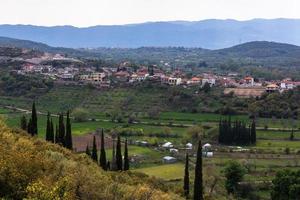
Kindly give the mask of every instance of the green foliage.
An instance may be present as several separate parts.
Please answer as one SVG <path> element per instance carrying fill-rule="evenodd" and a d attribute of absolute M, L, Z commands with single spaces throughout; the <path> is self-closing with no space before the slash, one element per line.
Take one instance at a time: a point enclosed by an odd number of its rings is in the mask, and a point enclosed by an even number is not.
<path fill-rule="evenodd" d="M 88 120 L 88 113 L 85 109 L 81 108 L 77 108 L 73 110 L 72 114 L 74 118 L 75 121 L 78 122 L 84 122 Z"/>
<path fill-rule="evenodd" d="M 106 158 L 105 145 L 104 136 L 104 132 L 102 128 L 101 137 L 101 141 L 100 146 L 101 144 L 100 150 L 100 154 L 99 163 L 102 168 L 102 169 L 107 170 L 107 162 Z"/>
<path fill-rule="evenodd" d="M 199 141 L 197 151 L 196 165 L 195 170 L 194 188 L 194 200 L 203 200 L 204 193 L 203 192 L 203 180 L 202 163 L 202 144 L 200 139 Z"/>
<path fill-rule="evenodd" d="M 0 95 L 10 96 L 14 96 L 16 97 L 21 96 L 25 96 L 31 98 L 33 98 L 42 95 L 46 93 L 52 88 L 53 88 L 53 81 L 43 78 L 36 76 L 26 76 L 15 74 L 1 74 L 0 77 Z"/>
<path fill-rule="evenodd" d="M 22 115 L 21 119 L 20 120 L 20 128 L 25 131 L 27 131 L 27 121 L 26 116 Z"/>
<path fill-rule="evenodd" d="M 185 163 L 184 178 L 184 184 L 183 188 L 185 197 L 188 198 L 189 196 L 190 188 L 189 190 L 190 186 L 188 185 L 190 185 L 189 178 L 189 157 L 187 152 L 186 157 Z"/>
<path fill-rule="evenodd" d="M 121 171 L 123 168 L 123 166 L 122 161 L 123 163 L 121 148 L 121 140 L 119 134 L 117 138 L 116 153 L 116 162 L 117 170 Z"/>
<path fill-rule="evenodd" d="M 97 146 L 95 134 L 93 138 L 93 143 L 91 157 L 97 164 L 98 161 L 98 159 Z"/>
<path fill-rule="evenodd" d="M 272 182 L 273 184 L 271 195 L 271 199 L 274 200 L 295 200 L 299 199 L 300 193 L 300 170 L 296 171 L 284 170 L 278 172 Z"/>
<path fill-rule="evenodd" d="M 253 121 L 251 128 L 250 126 L 247 128 L 245 123 L 244 123 L 240 121 L 236 121 L 232 124 L 230 116 L 228 120 L 220 120 L 219 125 L 219 137 L 218 139 L 219 143 L 229 145 L 233 145 L 231 144 L 238 145 L 244 145 L 255 144 L 256 142 L 256 129 L 255 124 Z"/>
<path fill-rule="evenodd" d="M 31 122 L 31 127 L 30 125 L 31 129 L 30 128 L 31 132 L 28 132 L 33 136 L 38 134 L 38 130 L 37 121 L 38 120 L 37 117 L 37 113 L 35 105 L 35 102 L 33 102 L 32 107 Z"/>
<path fill-rule="evenodd" d="M 128 149 L 128 143 L 126 138 L 125 142 L 124 153 L 124 168 L 123 166 L 124 171 L 130 170 L 129 169 L 129 164 Z"/>
<path fill-rule="evenodd" d="M 243 180 L 243 178 L 246 172 L 245 168 L 240 164 L 236 161 L 229 161 L 226 165 L 224 170 L 224 174 L 226 178 L 225 185 L 225 187 L 227 191 L 229 194 L 233 194 L 237 192 L 238 183 Z"/>
<path fill-rule="evenodd" d="M 299 115 L 300 117 L 300 100 L 299 102 L 300 96 L 300 87 L 297 88 L 292 90 L 289 90 L 282 93 L 278 93 L 266 94 L 264 95 L 256 101 L 250 102 L 249 107 L 250 112 L 254 115 L 257 115 L 261 117 L 265 117 L 272 118 L 270 117 L 283 118 L 298 118 Z"/>
<path fill-rule="evenodd" d="M 56 143 L 61 145 L 64 146 L 65 144 L 65 130 L 64 117 L 62 113 L 60 113 L 59 116 L 59 120 L 58 131 Z"/>
<path fill-rule="evenodd" d="M 69 111 L 67 112 L 66 127 L 65 142 L 64 146 L 69 149 L 71 150 L 73 149 L 72 138 L 71 122 L 70 121 Z"/>

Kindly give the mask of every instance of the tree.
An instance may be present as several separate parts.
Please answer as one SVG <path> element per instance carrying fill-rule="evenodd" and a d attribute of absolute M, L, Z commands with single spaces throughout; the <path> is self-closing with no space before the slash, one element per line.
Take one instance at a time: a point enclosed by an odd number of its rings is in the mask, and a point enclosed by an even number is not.
<path fill-rule="evenodd" d="M 121 171 L 122 169 L 122 160 L 121 145 L 121 141 L 120 136 L 119 134 L 117 138 L 116 153 L 116 162 L 117 170 Z"/>
<path fill-rule="evenodd" d="M 125 146 L 124 149 L 125 147 L 124 154 L 124 169 L 123 167 L 124 171 L 125 171 L 129 170 L 129 164 L 128 149 L 128 143 L 126 138 L 125 142 Z"/>
<path fill-rule="evenodd" d="M 37 119 L 37 114 L 35 104 L 35 102 L 33 102 L 32 107 L 31 122 L 31 135 L 33 136 L 38 134 Z"/>
<path fill-rule="evenodd" d="M 284 170 L 277 172 L 276 176 L 273 180 L 272 183 L 271 198 L 273 200 L 298 200 L 300 195 L 300 170 L 296 171 L 287 170 Z"/>
<path fill-rule="evenodd" d="M 201 140 L 199 140 L 197 152 L 196 164 L 195 171 L 194 189 L 194 200 L 203 200 L 203 183 L 202 166 L 202 147 Z"/>
<path fill-rule="evenodd" d="M 62 113 L 60 115 L 59 113 L 59 118 L 58 133 L 58 141 L 55 143 L 61 144 L 63 147 L 65 144 L 65 132 L 64 117 Z"/>
<path fill-rule="evenodd" d="M 225 183 L 225 187 L 228 193 L 228 194 L 232 194 L 236 193 L 237 189 L 238 183 L 243 180 L 243 178 L 246 172 L 245 168 L 240 164 L 236 161 L 229 161 L 226 165 L 224 172 L 226 179 Z"/>
<path fill-rule="evenodd" d="M 27 128 L 27 132 L 30 134 L 32 134 L 32 119 L 30 118 L 28 122 Z"/>
<path fill-rule="evenodd" d="M 93 138 L 93 143 L 91 157 L 95 162 L 98 162 L 98 158 L 97 149 L 96 139 L 95 134 Z"/>
<path fill-rule="evenodd" d="M 106 155 L 105 148 L 104 133 L 102 128 L 101 138 L 100 157 L 99 163 L 100 161 L 100 167 L 101 165 L 102 169 L 107 170 L 107 166 Z"/>
<path fill-rule="evenodd" d="M 117 169 L 116 160 L 115 145 L 115 141 L 113 136 L 113 140 L 112 143 L 113 141 L 112 154 L 112 160 L 110 164 L 108 161 L 109 167 L 108 168 L 113 171 L 116 171 Z"/>
<path fill-rule="evenodd" d="M 55 139 L 54 128 L 52 119 L 51 118 L 50 125 L 50 140 L 53 144 L 55 141 Z"/>
<path fill-rule="evenodd" d="M 184 188 L 184 194 L 187 199 L 189 196 L 189 157 L 187 152 L 186 157 L 185 167 L 184 180 L 184 185 L 183 190 Z"/>
<path fill-rule="evenodd" d="M 20 128 L 25 131 L 27 131 L 27 121 L 26 116 L 23 115 L 20 120 Z"/>
<path fill-rule="evenodd" d="M 256 125 L 254 120 L 253 119 L 251 126 L 251 144 L 256 144 Z"/>
<path fill-rule="evenodd" d="M 69 111 L 67 113 L 66 128 L 65 143 L 65 147 L 71 150 L 73 149 L 72 139 L 71 124 L 70 120 Z"/>
<path fill-rule="evenodd" d="M 293 141 L 294 139 L 294 130 L 292 129 L 290 136 L 290 140 Z"/>
<path fill-rule="evenodd" d="M 88 113 L 85 109 L 81 108 L 77 108 L 72 112 L 72 116 L 74 116 L 74 120 L 77 122 L 84 122 L 88 120 Z"/>
<path fill-rule="evenodd" d="M 207 82 L 205 82 L 204 86 L 203 84 L 202 90 L 206 93 L 208 93 L 210 91 L 211 87 L 209 83 Z"/>
<path fill-rule="evenodd" d="M 85 153 L 89 156 L 91 156 L 91 154 L 88 144 L 87 144 Z"/>
<path fill-rule="evenodd" d="M 56 126 L 55 131 L 55 138 L 54 136 L 55 140 L 55 144 L 56 142 L 58 145 L 59 141 L 59 129 L 57 125 L 56 123 L 56 125 L 55 128 Z"/>
<path fill-rule="evenodd" d="M 50 113 L 49 111 L 47 115 L 46 130 L 46 141 L 51 141 L 51 128 L 50 125 L 51 127 L 50 117 Z"/>
<path fill-rule="evenodd" d="M 151 76 L 155 75 L 154 74 L 154 67 L 155 66 L 152 65 L 148 66 L 148 74 Z"/>

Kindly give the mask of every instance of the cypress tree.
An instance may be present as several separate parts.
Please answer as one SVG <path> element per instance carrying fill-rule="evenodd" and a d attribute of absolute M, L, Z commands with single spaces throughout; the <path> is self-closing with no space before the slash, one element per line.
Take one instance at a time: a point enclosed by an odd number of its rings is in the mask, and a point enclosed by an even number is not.
<path fill-rule="evenodd" d="M 99 163 L 102 168 L 102 169 L 107 170 L 107 166 L 106 155 L 105 148 L 104 133 L 102 128 L 101 137 L 100 158 L 99 162 L 101 163 Z"/>
<path fill-rule="evenodd" d="M 113 143 L 112 156 L 112 160 L 110 164 L 110 170 L 115 171 L 117 170 L 116 160 L 115 145 L 115 141 L 113 138 Z"/>
<path fill-rule="evenodd" d="M 23 115 L 20 120 L 20 128 L 25 131 L 27 131 L 27 120 L 25 116 Z"/>
<path fill-rule="evenodd" d="M 50 140 L 52 143 L 56 142 L 53 140 L 55 140 L 54 136 L 55 138 L 54 133 L 54 128 L 52 119 L 51 118 L 50 125 Z"/>
<path fill-rule="evenodd" d="M 110 162 L 108 161 L 107 160 L 106 169 L 108 170 L 112 169 L 110 167 Z"/>
<path fill-rule="evenodd" d="M 56 123 L 55 134 L 55 143 L 59 144 L 60 143 L 59 138 L 59 129 Z"/>
<path fill-rule="evenodd" d="M 60 114 L 59 117 L 58 133 L 58 143 L 62 145 L 63 146 L 65 146 L 65 131 L 64 118 L 63 114 Z"/>
<path fill-rule="evenodd" d="M 32 119 L 30 118 L 28 122 L 27 128 L 27 132 L 32 135 Z"/>
<path fill-rule="evenodd" d="M 91 156 L 91 154 L 88 144 L 87 144 L 85 153 L 89 156 Z"/>
<path fill-rule="evenodd" d="M 202 147 L 201 140 L 199 140 L 198 148 L 197 153 L 196 165 L 195 170 L 194 190 L 194 200 L 203 200 L 203 183 L 202 166 Z"/>
<path fill-rule="evenodd" d="M 130 170 L 129 169 L 129 164 L 128 149 L 128 143 L 126 138 L 125 143 L 124 158 L 124 171 Z"/>
<path fill-rule="evenodd" d="M 186 155 L 186 159 L 185 166 L 184 181 L 184 185 L 183 190 L 184 188 L 184 194 L 187 199 L 188 199 L 189 195 L 189 157 L 187 152 Z"/>
<path fill-rule="evenodd" d="M 46 141 L 51 141 L 51 130 L 50 125 L 51 127 L 50 120 L 50 115 L 49 111 L 47 115 L 46 130 Z"/>
<path fill-rule="evenodd" d="M 36 135 L 38 134 L 37 121 L 37 114 L 35 104 L 35 102 L 33 102 L 32 107 L 31 123 L 31 132 L 32 136 Z"/>
<path fill-rule="evenodd" d="M 119 134 L 117 138 L 116 153 L 116 162 L 117 170 L 121 171 L 122 169 L 122 160 L 121 145 L 120 137 Z"/>
<path fill-rule="evenodd" d="M 65 147 L 71 150 L 72 150 L 73 147 L 72 142 L 72 138 L 71 125 L 69 113 L 69 110 L 67 113 L 66 128 L 65 143 Z"/>
<path fill-rule="evenodd" d="M 95 134 L 93 138 L 93 143 L 91 157 L 94 161 L 98 162 L 98 158 L 97 149 L 96 139 Z"/>
<path fill-rule="evenodd" d="M 290 140 L 293 141 L 294 139 L 294 130 L 292 128 L 292 131 L 290 135 Z"/>

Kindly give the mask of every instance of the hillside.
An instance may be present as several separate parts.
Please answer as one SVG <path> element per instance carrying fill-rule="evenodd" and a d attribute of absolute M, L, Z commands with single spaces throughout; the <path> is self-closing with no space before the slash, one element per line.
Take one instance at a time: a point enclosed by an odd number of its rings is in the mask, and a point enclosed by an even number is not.
<path fill-rule="evenodd" d="M 243 66 L 247 66 L 251 65 L 258 66 L 258 65 L 270 67 L 296 67 L 300 66 L 300 47 L 295 45 L 264 41 L 258 41 L 250 42 L 223 49 L 213 50 L 198 48 L 170 47 L 151 47 L 129 48 L 107 48 L 85 49 L 58 48 L 49 46 L 45 44 L 26 40 L 21 40 L 10 38 L 0 37 L 0 56 L 9 55 L 10 52 L 17 54 L 12 56 L 20 56 L 23 51 L 19 48 L 32 49 L 34 53 L 38 52 L 61 53 L 72 57 L 91 58 L 95 58 L 105 60 L 109 62 L 113 61 L 117 62 L 121 62 L 125 60 L 130 60 L 137 63 L 146 64 L 153 63 L 162 65 L 166 61 L 173 67 L 182 67 L 186 66 L 191 67 L 204 67 L 202 66 L 214 67 L 234 61 L 236 65 Z"/>
<path fill-rule="evenodd" d="M 56 47 L 83 48 L 109 47 L 134 48 L 146 46 L 159 47 L 177 46 L 190 47 L 198 47 L 212 49 L 216 49 L 225 48 L 247 42 L 254 41 L 260 41 L 265 40 L 300 45 L 300 40 L 298 36 L 300 33 L 300 20 L 292 19 L 274 19 L 270 20 L 262 19 L 255 19 L 247 21 L 225 20 L 216 20 L 215 19 L 191 22 L 185 21 L 178 22 L 174 21 L 166 22 L 156 22 L 136 24 L 109 26 L 97 26 L 84 28 L 80 28 L 69 26 L 64 26 L 44 27 L 28 25 L 0 25 L 0 36 L 29 40 L 40 42 Z"/>
<path fill-rule="evenodd" d="M 0 120 L 0 189 L 0 199 L 37 199 L 41 200 L 58 199 L 97 199 L 101 200 L 120 199 L 145 199 L 145 198 L 154 200 L 163 199 L 182 199 L 167 190 L 169 189 L 164 187 L 162 183 L 157 180 L 148 178 L 142 174 L 128 172 L 128 173 L 105 172 L 89 158 L 85 155 L 75 154 L 57 145 L 47 143 L 40 139 L 28 137 L 23 133 L 7 128 Z"/>

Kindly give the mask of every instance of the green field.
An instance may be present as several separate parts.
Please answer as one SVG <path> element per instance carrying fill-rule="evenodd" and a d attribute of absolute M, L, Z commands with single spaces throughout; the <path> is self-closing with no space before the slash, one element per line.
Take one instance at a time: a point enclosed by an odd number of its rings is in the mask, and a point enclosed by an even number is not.
<path fill-rule="evenodd" d="M 135 171 L 144 173 L 150 176 L 153 176 L 167 180 L 182 179 L 182 178 L 184 171 L 184 164 L 180 163 L 176 163 L 172 164 L 166 164 L 158 166 L 147 167 L 139 169 L 133 170 Z"/>

